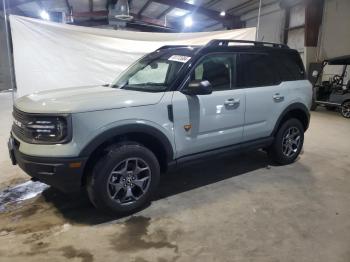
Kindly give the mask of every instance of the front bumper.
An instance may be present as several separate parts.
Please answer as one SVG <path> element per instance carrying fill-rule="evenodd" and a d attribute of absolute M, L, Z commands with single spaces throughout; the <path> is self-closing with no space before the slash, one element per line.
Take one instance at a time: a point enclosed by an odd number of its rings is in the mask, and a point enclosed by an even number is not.
<path fill-rule="evenodd" d="M 14 165 L 18 164 L 19 167 L 31 177 L 60 190 L 66 193 L 80 191 L 82 184 L 82 177 L 87 158 L 71 158 L 49 157 L 42 157 L 25 155 L 19 151 L 20 142 L 11 136 L 8 143 L 8 147 L 11 160 Z"/>

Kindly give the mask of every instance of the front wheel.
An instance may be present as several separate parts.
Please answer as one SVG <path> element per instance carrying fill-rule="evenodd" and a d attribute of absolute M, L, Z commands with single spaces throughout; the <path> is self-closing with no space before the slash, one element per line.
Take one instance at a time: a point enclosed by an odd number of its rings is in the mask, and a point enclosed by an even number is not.
<path fill-rule="evenodd" d="M 350 118 L 350 101 L 347 101 L 343 103 L 341 107 L 341 115 L 346 118 Z"/>
<path fill-rule="evenodd" d="M 303 146 L 304 138 L 304 129 L 302 124 L 298 119 L 292 118 L 283 123 L 276 134 L 275 139 L 273 143 L 268 150 L 268 153 L 271 159 L 277 163 L 283 165 L 293 163 L 300 153 Z"/>
<path fill-rule="evenodd" d="M 98 209 L 111 214 L 125 215 L 133 212 L 140 208 L 150 201 L 152 195 L 156 189 L 159 181 L 160 173 L 160 169 L 158 161 L 154 154 L 150 150 L 139 144 L 133 143 L 126 143 L 128 144 L 117 145 L 111 149 L 106 155 L 99 160 L 93 169 L 91 177 L 88 179 L 87 190 L 90 200 Z"/>

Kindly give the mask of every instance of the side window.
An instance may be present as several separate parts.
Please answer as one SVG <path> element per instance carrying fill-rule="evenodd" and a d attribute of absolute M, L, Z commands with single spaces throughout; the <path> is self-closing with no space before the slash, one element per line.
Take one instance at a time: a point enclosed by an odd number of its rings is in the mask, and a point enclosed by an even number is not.
<path fill-rule="evenodd" d="M 212 86 L 213 91 L 227 90 L 232 88 L 234 82 L 232 78 L 234 77 L 234 65 L 235 55 L 209 55 L 202 60 L 195 68 L 191 75 L 191 80 L 206 80 L 210 82 Z"/>
<path fill-rule="evenodd" d="M 299 54 L 275 54 L 273 57 L 274 61 L 278 66 L 279 74 L 282 81 L 292 81 L 305 79 L 305 72 L 303 64 Z"/>
<path fill-rule="evenodd" d="M 238 69 L 238 87 L 255 87 L 276 85 L 280 82 L 278 73 L 269 55 L 263 54 L 240 54 L 239 58 Z"/>

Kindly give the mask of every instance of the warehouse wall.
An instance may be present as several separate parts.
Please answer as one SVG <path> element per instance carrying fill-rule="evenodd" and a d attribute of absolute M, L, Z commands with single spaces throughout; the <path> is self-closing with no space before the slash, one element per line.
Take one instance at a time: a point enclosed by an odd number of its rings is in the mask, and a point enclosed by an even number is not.
<path fill-rule="evenodd" d="M 283 42 L 283 35 L 284 21 L 285 11 L 280 9 L 278 4 L 273 4 L 262 8 L 261 14 L 260 25 L 259 36 L 258 41 L 276 42 Z M 255 10 L 241 17 L 241 20 L 245 21 L 247 27 L 253 27 L 257 25 L 258 10 Z"/>
<path fill-rule="evenodd" d="M 319 59 L 330 58 L 343 55 L 350 55 L 350 0 L 326 0 L 324 10 L 322 26 L 321 31 L 321 37 L 319 53 Z"/>
<path fill-rule="evenodd" d="M 5 90 L 10 88 L 11 79 L 10 74 L 10 68 L 8 58 L 7 47 L 7 43 L 5 29 L 4 16 L 0 9 L 0 91 Z"/>

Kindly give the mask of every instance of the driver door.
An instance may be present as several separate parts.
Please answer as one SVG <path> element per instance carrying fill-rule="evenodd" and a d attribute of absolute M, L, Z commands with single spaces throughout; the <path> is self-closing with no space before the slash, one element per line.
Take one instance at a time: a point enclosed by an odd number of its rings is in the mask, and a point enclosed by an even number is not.
<path fill-rule="evenodd" d="M 241 142 L 243 134 L 245 103 L 245 94 L 243 89 L 236 89 L 236 54 L 210 54 L 201 59 L 190 73 L 188 79 L 187 84 L 183 87 L 186 88 L 191 80 L 206 80 L 210 82 L 212 86 L 213 92 L 208 95 L 187 95 L 179 91 L 174 92 L 172 101 L 174 118 L 174 125 L 175 141 L 177 158 L 188 155 L 207 151 L 236 144 Z"/>

